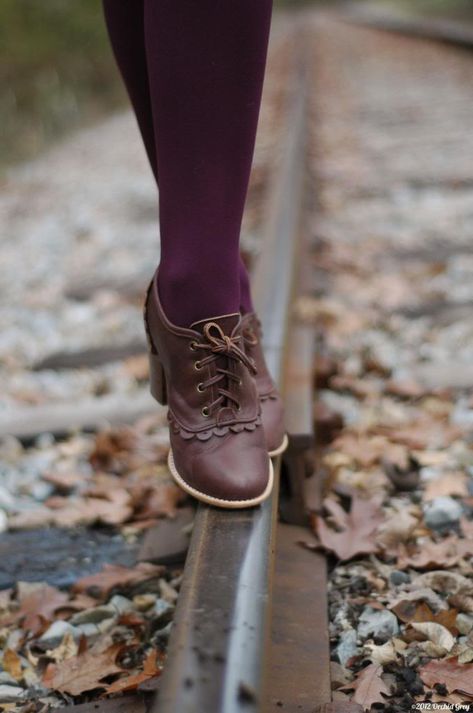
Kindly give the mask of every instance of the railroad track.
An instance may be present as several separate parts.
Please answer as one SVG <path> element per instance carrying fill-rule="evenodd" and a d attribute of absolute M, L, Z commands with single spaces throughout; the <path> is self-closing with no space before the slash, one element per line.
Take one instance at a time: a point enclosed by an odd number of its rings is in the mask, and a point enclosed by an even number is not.
<path fill-rule="evenodd" d="M 318 483 L 315 476 L 308 478 L 306 453 L 313 447 L 312 378 L 314 335 L 311 328 L 290 318 L 293 301 L 309 289 L 305 203 L 311 178 L 305 162 L 310 151 L 308 125 L 309 111 L 308 90 L 312 82 L 303 26 L 297 29 L 297 51 L 293 55 L 294 70 L 285 113 L 285 128 L 278 165 L 268 197 L 263 246 L 253 276 L 255 302 L 263 324 L 267 361 L 285 396 L 290 446 L 284 457 L 275 459 L 276 485 L 272 496 L 262 507 L 246 511 L 220 511 L 199 503 L 196 514 L 164 670 L 155 690 L 144 690 L 112 699 L 104 699 L 65 708 L 72 713 L 199 713 L 270 712 L 282 710 L 296 713 L 349 711 L 349 703 L 331 703 L 325 556 L 300 547 L 297 543 L 307 538 L 307 511 L 318 506 Z M 26 443 L 38 433 L 40 422 L 12 424 Z M 96 414 L 86 425 L 93 429 L 121 409 L 111 402 L 103 413 Z M 158 544 L 151 534 L 144 544 L 152 560 Z M 65 415 L 47 417 L 60 435 Z M 145 399 L 130 419 L 149 408 Z M 96 364 L 104 355 L 91 353 L 87 358 Z M 132 345 L 131 353 L 140 352 L 141 346 Z"/>
<path fill-rule="evenodd" d="M 287 401 L 287 424 L 291 443 L 285 456 L 274 459 L 276 481 L 272 496 L 261 507 L 242 511 L 224 511 L 198 504 L 164 669 L 157 690 L 65 707 L 66 711 L 81 713 L 96 711 L 138 713 L 232 713 L 238 711 L 313 711 L 316 705 L 330 702 L 329 653 L 324 558 L 297 545 L 307 536 L 308 494 L 316 492 L 315 475 L 308 479 L 307 454 L 313 445 L 312 380 L 314 337 L 312 328 L 290 319 L 293 302 L 307 284 L 305 257 L 308 249 L 304 219 L 307 178 L 308 106 L 309 68 L 303 27 L 298 28 L 297 50 L 293 55 L 294 70 L 285 113 L 285 127 L 278 165 L 269 191 L 262 248 L 253 276 L 254 299 L 264 329 L 264 345 L 268 364 Z M 39 432 L 37 422 L 8 424 L 26 444 Z M 118 409 L 111 403 L 106 413 L 95 415 L 86 426 L 93 429 Z M 65 414 L 53 415 L 48 420 L 60 436 Z M 144 544 L 152 558 L 154 543 L 152 534 Z M 137 414 L 147 410 L 146 402 L 137 405 Z M 91 363 L 104 357 L 90 354 Z"/>
<path fill-rule="evenodd" d="M 328 637 L 325 621 L 324 562 L 297 547 L 307 515 L 305 507 L 305 453 L 313 444 L 312 393 L 313 333 L 306 327 L 290 323 L 291 306 L 301 274 L 304 252 L 303 206 L 306 177 L 308 66 L 303 43 L 296 56 L 293 82 L 286 117 L 286 132 L 279 165 L 270 194 L 262 252 L 253 276 L 255 303 L 264 328 L 264 344 L 268 365 L 288 400 L 288 427 L 291 445 L 285 458 L 275 458 L 276 484 L 271 498 L 259 508 L 246 511 L 224 512 L 202 504 L 198 507 L 164 671 L 157 696 L 148 709 L 153 713 L 189 713 L 203 710 L 227 713 L 236 711 L 313 710 L 314 704 L 330 701 Z M 285 516 L 286 524 L 278 523 L 278 510 Z"/>

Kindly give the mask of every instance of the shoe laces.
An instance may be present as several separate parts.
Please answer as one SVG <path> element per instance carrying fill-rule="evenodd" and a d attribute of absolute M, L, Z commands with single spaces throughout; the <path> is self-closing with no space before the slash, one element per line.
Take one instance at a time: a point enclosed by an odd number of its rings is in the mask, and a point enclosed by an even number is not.
<path fill-rule="evenodd" d="M 195 363 L 196 368 L 200 369 L 213 363 L 223 356 L 230 360 L 243 364 L 252 375 L 256 375 L 256 364 L 239 345 L 242 339 L 240 335 L 230 336 L 225 334 L 220 326 L 215 322 L 208 322 L 203 329 L 203 334 L 207 341 L 198 341 L 194 339 L 191 343 L 191 348 L 195 350 L 200 349 L 208 352 L 208 354 Z M 241 407 L 237 394 L 230 387 L 231 382 L 241 384 L 241 378 L 228 368 L 217 366 L 215 375 L 208 379 L 201 382 L 198 386 L 199 390 L 203 391 L 214 385 L 218 385 L 218 397 L 201 411 L 206 416 L 210 416 L 214 411 L 223 407 L 229 402 L 239 411 Z"/>

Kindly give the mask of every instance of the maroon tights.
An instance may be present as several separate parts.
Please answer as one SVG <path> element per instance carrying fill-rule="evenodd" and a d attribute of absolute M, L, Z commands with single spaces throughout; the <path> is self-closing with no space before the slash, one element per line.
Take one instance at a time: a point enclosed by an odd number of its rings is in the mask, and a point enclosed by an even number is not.
<path fill-rule="evenodd" d="M 150 163 L 159 186 L 159 210 L 161 241 L 161 258 L 158 275 L 158 287 L 165 312 L 172 322 L 185 327 L 197 320 L 232 312 L 252 310 L 248 275 L 239 255 L 239 236 L 254 148 L 266 59 L 272 0 L 103 0 L 107 25 L 114 53 L 135 111 Z"/>

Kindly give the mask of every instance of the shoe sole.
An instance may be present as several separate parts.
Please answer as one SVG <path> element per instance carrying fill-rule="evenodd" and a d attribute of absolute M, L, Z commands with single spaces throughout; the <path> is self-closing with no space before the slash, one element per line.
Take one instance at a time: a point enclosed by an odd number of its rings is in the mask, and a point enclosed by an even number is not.
<path fill-rule="evenodd" d="M 280 446 L 274 450 L 269 452 L 270 459 L 271 458 L 277 456 L 283 453 L 287 448 L 289 443 L 289 439 L 287 434 L 285 434 L 282 442 Z"/>
<path fill-rule="evenodd" d="M 171 448 L 168 455 L 168 467 L 176 483 L 186 492 L 198 500 L 208 504 L 227 509 L 241 509 L 256 506 L 268 498 L 272 491 L 274 479 L 274 472 L 271 460 L 269 460 L 269 476 L 268 483 L 263 493 L 259 496 L 255 498 L 247 500 L 230 500 L 213 497 L 199 491 L 186 483 L 176 468 Z"/>

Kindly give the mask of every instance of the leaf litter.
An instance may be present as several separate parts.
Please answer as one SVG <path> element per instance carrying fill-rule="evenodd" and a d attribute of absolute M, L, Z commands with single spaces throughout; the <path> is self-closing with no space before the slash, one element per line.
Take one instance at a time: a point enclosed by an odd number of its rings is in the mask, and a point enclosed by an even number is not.
<path fill-rule="evenodd" d="M 326 552 L 329 565 L 329 628 L 332 663 L 332 689 L 334 702 L 352 702 L 371 712 L 405 713 L 420 703 L 473 708 L 473 412 L 471 364 L 473 360 L 471 310 L 456 308 L 456 299 L 473 305 L 473 265 L 465 223 L 472 197 L 471 190 L 460 208 L 455 190 L 435 183 L 439 165 L 433 161 L 434 154 L 445 159 L 444 169 L 454 177 L 460 169 L 461 153 L 447 150 L 449 140 L 444 128 L 467 103 L 465 76 L 473 80 L 472 64 L 451 53 L 448 69 L 437 47 L 345 25 L 326 17 L 314 22 L 316 92 L 324 101 L 314 100 L 312 131 L 314 150 L 312 167 L 318 189 L 313 224 L 314 293 L 301 298 L 295 307 L 299 318 L 314 325 L 318 350 L 314 367 L 316 378 L 316 466 L 325 483 L 321 508 L 310 516 L 316 542 L 301 544 Z M 415 161 L 408 147 L 428 130 L 435 141 L 416 144 Z M 427 108 L 438 105 L 438 94 L 452 97 L 435 116 Z M 413 185 L 429 185 L 429 202 L 418 204 L 422 191 Z M 396 136 L 396 156 L 384 147 Z M 386 76 L 390 78 L 390 92 L 385 91 Z M 390 115 L 388 134 L 384 120 Z M 412 112 L 407 120 L 406 101 Z M 461 67 L 463 75 L 451 75 Z"/>

